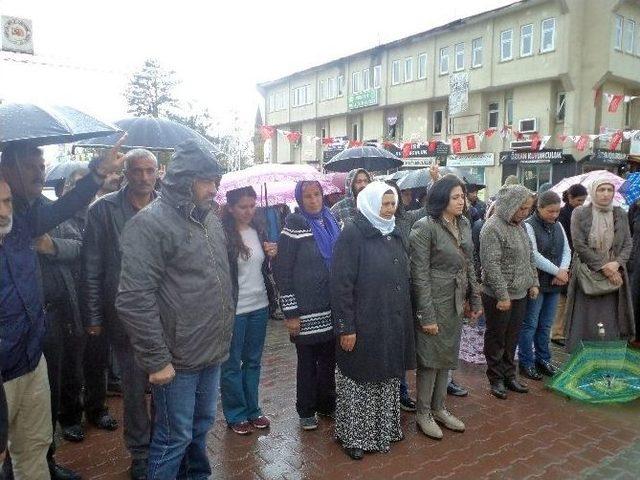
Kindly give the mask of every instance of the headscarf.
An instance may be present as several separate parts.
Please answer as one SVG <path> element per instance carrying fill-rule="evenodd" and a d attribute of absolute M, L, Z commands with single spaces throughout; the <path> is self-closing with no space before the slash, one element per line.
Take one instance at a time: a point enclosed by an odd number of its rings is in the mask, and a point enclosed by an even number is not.
<path fill-rule="evenodd" d="M 365 187 L 359 194 L 357 198 L 357 208 L 367 219 L 372 225 L 384 235 L 390 234 L 395 229 L 395 216 L 390 219 L 385 219 L 380 216 L 380 211 L 384 194 L 388 191 L 391 191 L 396 201 L 396 206 L 399 200 L 396 191 L 392 186 L 380 181 L 374 181 Z"/>
<path fill-rule="evenodd" d="M 607 179 L 597 179 L 589 186 L 590 200 L 590 205 L 592 209 L 592 215 L 593 219 L 589 235 L 589 245 L 597 251 L 607 253 L 611 250 L 614 239 L 613 200 L 607 205 L 600 205 L 596 203 L 596 192 L 599 187 L 603 185 L 613 185 L 611 181 Z"/>
<path fill-rule="evenodd" d="M 313 184 L 317 184 L 322 194 L 323 192 L 322 187 L 320 183 L 316 181 L 300 181 L 296 183 L 295 193 L 295 197 L 299 207 L 301 215 L 307 220 L 311 227 L 314 239 L 322 257 L 326 267 L 330 270 L 334 245 L 341 231 L 335 219 L 328 208 L 323 205 L 322 210 L 315 214 L 309 213 L 304 209 L 303 200 L 303 189 L 308 185 Z"/>

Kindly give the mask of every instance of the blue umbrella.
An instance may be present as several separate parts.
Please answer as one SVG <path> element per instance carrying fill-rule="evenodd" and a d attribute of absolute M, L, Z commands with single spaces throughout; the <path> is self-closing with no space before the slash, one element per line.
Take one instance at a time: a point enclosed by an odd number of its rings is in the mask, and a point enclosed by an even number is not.
<path fill-rule="evenodd" d="M 624 183 L 620 187 L 618 191 L 625 198 L 627 205 L 633 205 L 640 197 L 640 172 L 635 172 L 628 175 Z"/>
<path fill-rule="evenodd" d="M 194 130 L 180 123 L 164 118 L 146 117 L 134 117 L 122 119 L 115 122 L 118 127 L 127 132 L 128 136 L 122 146 L 123 149 L 142 148 L 159 151 L 173 151 L 177 145 L 186 140 L 193 139 L 211 151 L 219 152 L 216 146 Z M 105 137 L 88 139 L 75 144 L 82 147 L 105 148 L 112 147 L 119 140 L 119 135 L 110 135 Z"/>
<path fill-rule="evenodd" d="M 72 142 L 84 139 L 112 134 L 116 137 L 120 138 L 120 130 L 115 126 L 102 122 L 87 114 L 68 106 L 52 106 L 48 107 L 31 104 L 13 103 L 0 104 L 0 150 L 12 143 L 19 142 L 26 142 L 38 146 Z"/>

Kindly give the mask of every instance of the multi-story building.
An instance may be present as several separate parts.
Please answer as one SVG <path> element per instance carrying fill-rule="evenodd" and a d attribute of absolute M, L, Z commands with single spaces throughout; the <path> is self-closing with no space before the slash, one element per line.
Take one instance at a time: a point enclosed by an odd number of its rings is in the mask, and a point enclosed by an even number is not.
<path fill-rule="evenodd" d="M 327 159 L 326 146 L 316 138 L 345 137 L 351 140 L 400 143 L 435 141 L 450 143 L 452 138 L 476 135 L 471 143 L 462 142 L 462 151 L 439 160 L 471 171 L 494 191 L 508 174 L 516 174 L 531 188 L 593 167 L 616 168 L 628 160 L 629 139 L 611 153 L 607 136 L 587 142 L 586 149 L 560 137 L 564 135 L 589 135 L 640 128 L 640 99 L 622 103 L 615 112 L 609 112 L 609 94 L 640 96 L 640 2 L 620 0 L 525 0 L 332 61 L 258 86 L 265 99 L 265 123 L 282 130 L 302 132 L 301 140 L 293 142 L 278 134 L 271 141 L 271 161 L 280 163 L 321 162 Z M 450 77 L 457 72 L 467 72 L 468 108 L 455 115 L 449 115 Z M 407 167 L 428 163 L 427 149 L 419 148 L 406 159 Z M 530 142 L 533 136 L 551 136 L 541 152 L 531 151 Z M 497 135 L 482 135 L 488 129 L 497 129 Z M 509 135 L 500 135 L 505 126 L 510 127 Z"/>

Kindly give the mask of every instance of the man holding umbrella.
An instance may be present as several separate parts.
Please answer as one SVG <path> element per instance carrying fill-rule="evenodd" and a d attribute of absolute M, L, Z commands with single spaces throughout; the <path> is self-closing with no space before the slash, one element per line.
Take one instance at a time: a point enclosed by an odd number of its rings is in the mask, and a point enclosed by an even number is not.
<path fill-rule="evenodd" d="M 0 323 L 12 327 L 0 329 L 0 367 L 6 393 L 9 415 L 9 448 L 15 477 L 32 480 L 49 479 L 52 473 L 55 478 L 77 478 L 73 472 L 63 471 L 53 462 L 47 463 L 47 452 L 52 442 L 52 429 L 51 402 L 46 362 L 42 354 L 45 325 L 43 301 L 37 252 L 32 248 L 34 241 L 87 205 L 93 198 L 108 174 L 121 168 L 122 158 L 118 153 L 119 143 L 103 158 L 92 161 L 90 165 L 91 173 L 79 181 L 75 189 L 56 202 L 46 205 L 37 203 L 43 188 L 45 162 L 40 149 L 28 143 L 5 143 L 0 160 L 0 173 L 4 179 L 0 184 L 1 193 L 13 201 L 12 228 L 0 238 L 0 296 L 3 300 L 3 307 L 0 311 Z"/>

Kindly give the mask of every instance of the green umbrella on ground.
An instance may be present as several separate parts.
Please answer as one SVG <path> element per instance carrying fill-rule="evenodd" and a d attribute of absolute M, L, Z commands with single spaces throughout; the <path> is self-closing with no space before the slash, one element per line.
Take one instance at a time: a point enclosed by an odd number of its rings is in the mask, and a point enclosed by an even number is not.
<path fill-rule="evenodd" d="M 583 342 L 582 346 L 572 355 L 560 372 L 551 379 L 547 386 L 552 389 L 571 398 L 591 403 L 621 403 L 640 398 L 640 350 L 629 348 L 625 341 L 601 341 L 599 342 Z"/>

